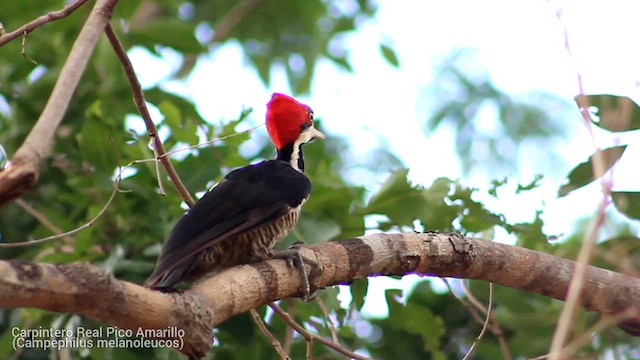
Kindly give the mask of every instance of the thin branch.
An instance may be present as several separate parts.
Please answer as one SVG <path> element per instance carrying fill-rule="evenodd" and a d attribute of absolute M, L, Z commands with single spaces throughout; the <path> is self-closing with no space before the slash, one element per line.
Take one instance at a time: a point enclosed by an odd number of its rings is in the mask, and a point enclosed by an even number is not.
<path fill-rule="evenodd" d="M 162 141 L 158 135 L 156 127 L 151 117 L 147 107 L 143 91 L 135 73 L 133 66 L 125 50 L 113 29 L 110 23 L 105 26 L 105 32 L 117 56 L 121 63 L 132 88 L 135 103 L 140 114 L 144 121 L 149 136 L 153 142 L 153 149 L 157 159 L 161 162 L 178 192 L 187 204 L 191 207 L 194 205 L 195 201 L 180 179 L 169 158 L 164 155 L 166 152 Z"/>
<path fill-rule="evenodd" d="M 483 324 L 484 320 L 480 316 L 478 312 L 479 309 L 475 306 L 469 301 L 462 297 L 457 295 L 453 289 L 448 279 L 444 278 L 441 280 L 443 280 L 449 291 L 469 312 L 472 316 L 479 324 Z M 486 314 L 486 310 L 482 313 Z"/>
<path fill-rule="evenodd" d="M 494 288 L 493 283 L 489 283 L 489 302 L 487 307 L 487 311 L 484 323 L 480 333 L 477 337 L 472 345 L 468 351 L 462 359 L 465 360 L 469 359 L 472 355 L 476 346 L 477 346 L 484 335 L 488 326 L 492 314 L 491 313 L 493 304 Z"/>
<path fill-rule="evenodd" d="M 294 329 L 292 328 L 285 322 L 285 337 L 283 342 L 285 351 L 288 353 L 291 353 L 294 341 L 294 337 L 296 333 Z M 297 305 L 296 301 L 292 301 L 291 299 L 283 299 L 282 301 L 287 303 L 287 308 L 289 313 L 292 318 L 295 318 L 297 308 L 296 304 Z"/>
<path fill-rule="evenodd" d="M 156 160 L 154 163 L 155 170 L 156 172 L 156 176 L 158 180 L 159 191 L 162 196 L 166 196 L 166 191 L 164 186 L 164 182 L 162 180 L 161 172 L 160 168 L 161 162 L 158 156 L 156 156 Z"/>
<path fill-rule="evenodd" d="M 283 310 L 277 305 L 274 303 L 267 305 L 273 309 L 276 314 L 278 314 L 283 321 L 294 329 L 308 341 L 316 341 L 330 348 L 343 355 L 348 356 L 352 359 L 363 360 L 369 360 L 369 358 L 359 354 L 353 352 L 336 343 L 327 340 L 322 337 L 312 334 L 307 331 L 294 320 L 288 313 Z"/>
<path fill-rule="evenodd" d="M 20 207 L 26 212 L 33 217 L 39 222 L 46 228 L 53 233 L 58 235 L 64 232 L 43 214 L 32 206 L 22 199 L 16 199 L 16 204 Z M 74 242 L 74 238 L 68 236 L 64 236 L 64 239 L 69 242 Z M 2 247 L 1 243 L 0 247 Z"/>
<path fill-rule="evenodd" d="M 325 317 L 326 322 L 332 336 L 334 343 L 339 344 L 339 337 L 337 333 L 336 328 L 331 318 L 327 308 L 324 302 L 320 297 L 315 297 L 315 301 L 318 305 L 323 313 Z"/>
<path fill-rule="evenodd" d="M 62 10 L 53 11 L 41 16 L 30 22 L 11 32 L 0 35 L 0 47 L 13 40 L 14 40 L 31 32 L 40 26 L 69 16 L 76 10 L 89 0 L 77 0 L 68 4 Z"/>
<path fill-rule="evenodd" d="M 466 284 L 466 281 L 461 281 L 461 285 L 467 298 L 472 305 L 486 315 L 488 312 L 487 308 L 475 297 Z"/>
<path fill-rule="evenodd" d="M 38 65 L 38 62 L 36 61 L 32 58 L 26 53 L 26 46 L 27 32 L 25 31 L 22 38 L 21 47 L 21 55 L 26 59 L 33 63 L 34 65 Z"/>
<path fill-rule="evenodd" d="M 224 18 L 223 18 L 214 26 L 215 33 L 209 43 L 210 44 L 226 40 L 233 29 L 239 24 L 265 0 L 246 0 L 235 6 Z"/>
<path fill-rule="evenodd" d="M 281 344 L 269 330 L 261 317 L 256 309 L 251 309 L 250 312 L 252 318 L 266 338 L 270 341 L 273 347 L 283 360 L 290 360 L 290 358 L 287 354 L 283 349 Z"/>
<path fill-rule="evenodd" d="M 94 225 L 106 212 L 114 200 L 117 193 L 119 192 L 118 187 L 120 180 L 119 176 L 114 184 L 114 188 L 108 200 L 98 214 L 85 224 L 70 231 L 35 240 L 23 242 L 11 243 L 0 243 L 0 249 L 5 248 L 13 248 L 26 247 L 44 244 L 52 241 L 68 237 L 76 234 Z"/>
<path fill-rule="evenodd" d="M 632 317 L 637 316 L 637 312 L 636 309 L 630 309 L 622 313 L 611 316 L 605 317 L 578 336 L 570 343 L 560 351 L 558 355 L 562 358 L 566 358 L 566 355 L 572 354 L 591 341 L 599 333 L 613 325 Z M 530 360 L 541 360 L 550 358 L 553 354 L 547 354 L 536 357 L 528 359 Z"/>
<path fill-rule="evenodd" d="M 497 339 L 505 360 L 511 360 L 512 356 L 507 342 L 504 335 L 504 332 L 493 314 L 490 315 L 491 323 L 489 329 Z M 479 309 L 464 298 L 457 295 L 454 291 L 447 279 L 442 279 L 448 288 L 450 292 L 469 312 L 477 323 L 481 324 L 485 323 L 478 313 L 478 310 L 482 311 L 485 315 L 487 313 L 486 308 L 482 305 Z M 460 281 L 468 298 L 471 293 L 468 288 L 464 285 L 464 281 Z M 474 299 L 473 295 L 471 295 Z"/>
<path fill-rule="evenodd" d="M 257 8 L 264 0 L 244 0 L 233 8 L 216 24 L 214 24 L 214 35 L 208 42 L 207 44 L 210 48 L 213 44 L 223 42 L 227 40 L 232 30 Z M 190 72 L 196 64 L 197 58 L 196 53 L 186 56 L 181 67 L 177 72 L 178 76 L 184 76 Z"/>
<path fill-rule="evenodd" d="M 313 360 L 313 339 L 309 339 L 308 341 L 307 339 L 306 355 L 306 359 L 309 360 Z"/>
<path fill-rule="evenodd" d="M 591 115 L 587 98 L 585 96 L 582 75 L 575 62 L 575 58 L 572 50 L 567 27 L 564 25 L 562 11 L 558 7 L 555 14 L 562 28 L 565 48 L 570 59 L 574 62 L 579 93 L 576 99 L 585 126 L 589 132 L 596 151 L 592 161 L 594 178 L 599 178 L 602 190 L 602 199 L 598 208 L 598 212 L 592 221 L 589 228 L 585 234 L 578 256 L 577 263 L 563 309 L 560 315 L 550 348 L 551 360 L 558 360 L 573 323 L 573 319 L 576 314 L 580 297 L 586 280 L 586 272 L 594 251 L 599 233 L 605 221 L 605 213 L 611 194 L 610 182 L 606 181 L 604 177 L 606 170 L 603 153 L 600 152 L 594 136 Z M 553 7 L 553 0 L 548 1 Z"/>
<path fill-rule="evenodd" d="M 181 148 L 167 152 L 159 156 L 160 159 L 183 151 L 195 149 L 208 146 L 220 141 L 226 140 L 226 139 L 230 138 L 244 134 L 249 133 L 258 128 L 266 124 L 262 123 L 252 127 L 246 130 L 238 132 L 211 140 L 206 142 L 200 143 L 193 145 L 187 147 Z"/>

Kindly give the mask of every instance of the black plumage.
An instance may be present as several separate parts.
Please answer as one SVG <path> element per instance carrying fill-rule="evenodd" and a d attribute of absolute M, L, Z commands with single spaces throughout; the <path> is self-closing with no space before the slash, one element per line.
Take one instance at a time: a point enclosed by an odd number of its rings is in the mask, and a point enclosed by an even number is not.
<path fill-rule="evenodd" d="M 324 139 L 324 135 L 314 127 L 312 109 L 287 95 L 275 93 L 267 105 L 266 122 L 267 130 L 277 152 L 277 158 L 234 170 L 199 200 L 176 225 L 160 256 L 155 270 L 145 283 L 147 287 L 167 291 L 172 290 L 180 281 L 196 279 L 207 273 L 216 273 L 233 266 L 271 258 L 284 258 L 292 264 L 298 263 L 303 282 L 305 294 L 309 294 L 309 283 L 300 253 L 295 249 L 276 252 L 272 250 L 274 245 L 288 234 L 297 223 L 301 206 L 309 196 L 312 184 L 304 174 L 303 145 L 318 139 Z"/>
<path fill-rule="evenodd" d="M 196 278 L 207 272 L 218 272 L 232 266 L 269 258 L 273 245 L 287 235 L 297 221 L 299 208 L 309 196 L 311 189 L 311 182 L 302 172 L 295 169 L 287 161 L 277 160 L 270 160 L 234 170 L 202 197 L 177 224 L 163 250 L 155 270 L 144 285 L 155 289 L 168 290 L 173 288 L 181 281 Z"/>

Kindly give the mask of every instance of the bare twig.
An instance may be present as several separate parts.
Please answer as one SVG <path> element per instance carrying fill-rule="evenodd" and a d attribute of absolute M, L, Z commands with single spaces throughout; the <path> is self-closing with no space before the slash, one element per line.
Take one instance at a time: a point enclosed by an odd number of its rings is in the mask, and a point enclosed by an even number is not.
<path fill-rule="evenodd" d="M 208 46 L 225 41 L 233 29 L 239 24 L 259 6 L 264 0 L 244 0 L 229 11 L 218 23 L 214 25 L 214 35 L 208 42 Z M 184 76 L 193 68 L 197 60 L 197 55 L 191 54 L 185 58 L 181 67 L 178 71 L 178 76 Z"/>
<path fill-rule="evenodd" d="M 174 150 L 167 152 L 159 156 L 160 159 L 174 154 L 180 152 L 208 146 L 220 141 L 221 141 L 250 132 L 264 125 L 264 123 L 260 124 L 252 127 L 246 130 L 228 135 L 218 138 L 205 142 Z"/>
<path fill-rule="evenodd" d="M 155 168 L 156 172 L 156 176 L 158 180 L 158 184 L 160 193 L 161 195 L 166 196 L 166 191 L 164 186 L 164 182 L 162 180 L 161 172 L 160 168 L 161 162 L 158 156 L 156 156 L 156 160 L 154 163 Z"/>
<path fill-rule="evenodd" d="M 353 359 L 362 360 L 369 360 L 369 358 L 359 354 L 353 352 L 345 348 L 341 345 L 327 340 L 322 337 L 312 334 L 307 331 L 294 320 L 288 313 L 283 310 L 277 305 L 274 303 L 267 305 L 272 308 L 277 315 L 287 324 L 297 331 L 300 335 L 304 337 L 306 341 L 311 341 L 318 342 L 330 348 L 343 355 L 348 356 Z"/>
<path fill-rule="evenodd" d="M 334 343 L 339 344 L 339 338 L 337 333 L 336 328 L 331 318 L 327 308 L 324 302 L 320 297 L 315 297 L 315 301 L 318 305 L 323 313 L 324 314 L 327 325 L 332 335 L 332 336 Z"/>
<path fill-rule="evenodd" d="M 58 239 L 65 238 L 78 233 L 83 230 L 88 228 L 92 226 L 102 217 L 113 201 L 115 197 L 118 192 L 118 185 L 120 181 L 119 176 L 114 183 L 114 188 L 112 194 L 98 214 L 85 224 L 70 231 L 35 240 L 23 242 L 13 243 L 0 243 L 0 248 L 12 248 L 27 247 L 41 244 L 53 241 Z"/>
<path fill-rule="evenodd" d="M 5 33 L 0 36 L 0 47 L 7 43 L 31 32 L 38 27 L 50 22 L 52 22 L 69 16 L 70 15 L 81 6 L 89 0 L 77 0 L 68 4 L 62 10 L 53 11 L 41 16 L 17 29 L 11 32 Z"/>
<path fill-rule="evenodd" d="M 26 53 L 26 42 L 27 34 L 26 30 L 23 34 L 21 46 L 21 55 L 25 58 L 31 62 L 35 65 L 39 65 L 37 64 L 39 63 L 32 58 Z"/>
<path fill-rule="evenodd" d="M 475 297 L 466 284 L 467 281 L 463 281 L 462 280 L 461 285 L 467 298 L 472 305 L 486 315 L 488 312 L 487 308 Z"/>
<path fill-rule="evenodd" d="M 256 309 L 251 309 L 250 312 L 251 316 L 254 321 L 258 326 L 261 331 L 267 338 L 271 343 L 274 348 L 283 360 L 290 360 L 290 358 L 283 349 L 281 344 L 269 330 L 261 317 Z"/>
<path fill-rule="evenodd" d="M 592 163 L 594 178 L 599 178 L 603 196 L 596 215 L 585 234 L 578 256 L 577 263 L 561 314 L 551 343 L 550 352 L 552 360 L 560 360 L 560 355 L 570 331 L 578 306 L 579 301 L 585 282 L 587 268 L 592 257 L 599 233 L 605 221 L 605 212 L 609 202 L 610 194 L 610 182 L 606 181 L 604 177 L 606 167 L 603 156 L 596 142 L 592 127 L 592 120 L 588 102 L 585 95 L 581 71 L 576 67 L 576 74 L 579 93 L 576 99 L 583 121 L 589 132 L 596 151 L 593 156 Z M 555 12 L 556 16 L 562 27 L 565 48 L 570 58 L 576 63 L 570 43 L 568 31 L 564 25 L 561 11 L 559 7 Z M 549 0 L 550 3 L 553 7 L 553 1 Z"/>
<path fill-rule="evenodd" d="M 26 212 L 32 216 L 46 228 L 53 233 L 57 235 L 63 233 L 63 230 L 58 227 L 43 214 L 25 201 L 21 199 L 18 199 L 14 202 Z M 72 242 L 75 240 L 69 236 L 65 236 L 64 239 L 67 241 Z"/>
<path fill-rule="evenodd" d="M 166 153 L 164 146 L 157 132 L 157 129 L 151 117 L 147 108 L 143 91 L 135 73 L 133 66 L 126 52 L 114 31 L 110 23 L 105 26 L 105 32 L 115 52 L 123 67 L 132 88 L 135 103 L 148 131 L 148 136 L 153 140 L 153 149 L 157 159 L 161 162 L 178 192 L 187 204 L 191 207 L 194 205 L 195 201 L 180 179 L 169 158 L 163 155 Z"/>
<path fill-rule="evenodd" d="M 237 5 L 223 18 L 214 26 L 215 33 L 209 44 L 223 41 L 228 38 L 231 31 L 247 17 L 264 0 L 245 0 Z"/>
<path fill-rule="evenodd" d="M 307 342 L 306 355 L 306 359 L 309 360 L 313 360 L 313 339 L 309 339 Z"/>
<path fill-rule="evenodd" d="M 624 312 L 610 316 L 603 317 L 603 318 L 581 334 L 565 347 L 556 355 L 562 358 L 566 355 L 573 354 L 579 349 L 587 344 L 599 333 L 607 328 L 612 326 L 627 319 L 637 315 L 636 309 L 630 309 Z M 528 359 L 530 360 L 543 360 L 552 357 L 551 353 L 536 357 Z"/>
<path fill-rule="evenodd" d="M 480 315 L 479 316 L 478 310 L 482 310 L 484 309 L 479 309 L 475 306 L 469 301 L 462 297 L 457 295 L 453 289 L 449 281 L 444 277 L 442 280 L 448 288 L 450 293 L 467 309 L 475 320 L 481 325 L 484 321 Z M 465 289 L 465 294 L 467 294 L 467 288 L 463 288 Z M 486 315 L 486 310 L 482 312 Z"/>
<path fill-rule="evenodd" d="M 295 333 L 297 332 L 292 328 L 285 322 L 286 327 L 285 330 L 283 345 L 286 352 L 290 353 L 293 346 Z M 295 314 L 297 309 L 296 305 L 297 305 L 296 301 L 292 301 L 289 299 L 284 299 L 281 301 L 286 302 L 287 306 L 288 313 L 290 314 L 290 317 L 295 318 Z"/>
<path fill-rule="evenodd" d="M 485 333 L 491 318 L 491 312 L 493 304 L 494 287 L 494 283 L 489 283 L 489 304 L 488 302 L 486 317 L 482 329 L 480 333 L 472 345 L 463 358 L 463 360 L 469 359 L 472 355 L 476 346 L 477 346 Z"/>
<path fill-rule="evenodd" d="M 507 342 L 504 335 L 504 332 L 495 318 L 493 314 L 490 314 L 491 323 L 489 329 L 497 339 L 505 360 L 511 360 L 512 356 Z M 483 304 L 479 309 L 466 300 L 466 299 L 459 296 L 454 292 L 448 280 L 446 279 L 441 279 L 444 281 L 450 292 L 470 313 L 476 322 L 483 325 L 484 321 L 478 313 L 478 309 L 487 315 L 487 311 Z M 471 293 L 468 288 L 464 286 L 464 281 L 460 281 L 463 287 L 467 296 Z M 474 299 L 473 295 L 471 295 Z"/>

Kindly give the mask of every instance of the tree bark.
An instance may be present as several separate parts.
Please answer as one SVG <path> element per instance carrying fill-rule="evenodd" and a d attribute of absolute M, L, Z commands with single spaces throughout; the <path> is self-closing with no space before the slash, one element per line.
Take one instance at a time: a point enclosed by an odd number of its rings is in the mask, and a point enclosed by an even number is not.
<path fill-rule="evenodd" d="M 167 294 L 147 289 L 135 284 L 119 280 L 90 264 L 52 265 L 9 260 L 0 262 L 0 308 L 35 308 L 81 315 L 123 328 L 136 330 L 177 328 L 185 331 L 179 351 L 191 357 L 202 357 L 211 350 L 212 328 L 235 315 L 282 298 L 303 295 L 302 282 L 298 272 L 288 267 L 284 260 L 272 260 L 234 267 L 215 276 L 200 280 L 184 292 Z M 457 234 L 431 232 L 420 234 L 377 234 L 301 248 L 313 290 L 339 284 L 347 284 L 355 280 L 371 276 L 416 274 L 430 276 L 476 279 L 564 300 L 576 262 L 532 250 L 465 237 Z M 617 325 L 633 336 L 640 336 L 640 279 L 590 265 L 580 304 L 587 310 L 613 316 L 625 315 Z"/>

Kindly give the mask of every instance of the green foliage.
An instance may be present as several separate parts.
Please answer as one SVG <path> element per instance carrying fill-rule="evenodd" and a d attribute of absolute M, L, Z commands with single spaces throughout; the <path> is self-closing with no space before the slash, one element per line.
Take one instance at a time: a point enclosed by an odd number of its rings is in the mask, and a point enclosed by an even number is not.
<path fill-rule="evenodd" d="M 444 355 L 441 351 L 441 341 L 444 334 L 442 318 L 432 313 L 428 307 L 419 305 L 415 302 L 410 302 L 403 304 L 399 301 L 400 291 L 396 290 L 387 290 L 386 297 L 390 312 L 389 317 L 391 327 L 406 333 L 420 336 L 423 344 L 424 350 L 430 353 L 434 359 L 445 359 Z"/>
<path fill-rule="evenodd" d="M 590 156 L 588 160 L 575 167 L 568 175 L 569 179 L 568 183 L 560 187 L 558 194 L 560 197 L 565 196 L 571 192 L 588 184 L 604 174 L 596 175 L 596 165 L 594 165 L 594 161 L 601 161 L 602 171 L 606 172 L 614 166 L 617 161 L 621 158 L 627 146 L 625 145 L 605 149 L 597 152 L 597 155 Z M 601 160 L 593 160 L 597 158 Z"/>
<path fill-rule="evenodd" d="M 367 214 L 378 214 L 387 216 L 390 220 L 379 223 L 380 229 L 388 229 L 393 226 L 408 227 L 412 228 L 415 220 L 419 220 L 423 227 L 430 229 L 449 229 L 453 221 L 458 215 L 457 209 L 446 204 L 445 200 L 450 190 L 451 181 L 443 178 L 436 180 L 430 188 L 426 188 L 410 184 L 407 179 L 408 169 L 404 169 L 392 174 L 379 191 L 372 196 L 367 206 L 363 211 Z"/>
<path fill-rule="evenodd" d="M 391 65 L 396 68 L 400 66 L 399 60 L 397 55 L 395 51 L 389 46 L 381 43 L 380 48 L 381 53 L 386 61 Z"/>
<path fill-rule="evenodd" d="M 640 192 L 612 192 L 611 196 L 612 196 L 614 203 L 619 210 L 624 214 L 629 217 L 640 221 Z"/>
<path fill-rule="evenodd" d="M 593 118 L 593 123 L 602 128 L 612 132 L 622 132 L 640 129 L 640 107 L 628 97 L 604 94 L 598 95 L 588 95 L 582 96 L 585 102 L 597 110 L 592 112 Z M 579 96 L 576 100 L 577 102 L 580 98 Z"/>
<path fill-rule="evenodd" d="M 40 246 L 16 249 L 0 249 L 0 257 L 64 264 L 83 260 L 100 266 L 120 279 L 140 283 L 151 273 L 164 240 L 186 208 L 161 168 L 158 173 L 147 133 L 132 101 L 130 87 L 109 43 L 100 41 L 57 135 L 53 155 L 44 164 L 37 189 L 23 199 L 62 231 L 73 229 L 91 220 L 111 197 L 115 175 L 121 174 L 120 192 L 99 222 L 70 238 Z M 371 0 L 349 2 L 275 0 L 258 2 L 253 9 L 241 8 L 253 2 L 223 1 L 158 1 L 120 2 L 112 21 L 125 47 L 141 46 L 155 53 L 171 47 L 184 61 L 180 74 L 190 73 L 189 61 L 225 41 L 237 41 L 263 81 L 268 84 L 273 67 L 283 67 L 294 93 L 308 92 L 317 62 L 327 58 L 341 68 L 352 70 L 342 38 L 376 13 Z M 428 186 L 412 183 L 400 160 L 384 149 L 371 149 L 372 162 L 362 165 L 375 174 L 389 174 L 379 189 L 367 189 L 343 176 L 354 165 L 348 162 L 348 140 L 330 136 L 304 149 L 314 190 L 296 230 L 281 246 L 300 239 L 310 244 L 363 235 L 367 231 L 451 230 L 487 238 L 498 231 L 508 234 L 516 245 L 574 258 L 584 235 L 578 232 L 559 245 L 550 245 L 541 210 L 537 210 L 530 221 L 511 222 L 482 201 L 484 190 L 467 187 L 463 181 L 440 177 Z M 392 289 L 385 294 L 390 317 L 379 319 L 361 318 L 370 285 L 366 278 L 350 285 L 352 301 L 346 308 L 340 307 L 337 288 L 320 290 L 318 296 L 327 304 L 342 344 L 379 358 L 426 359 L 462 358 L 482 327 L 471 317 L 467 308 L 445 291 L 435 290 L 430 281 L 422 281 L 406 294 Z M 456 148 L 467 171 L 480 164 L 487 169 L 515 167 L 519 143 L 532 140 L 541 143 L 564 135 L 566 127 L 537 105 L 511 98 L 486 79 L 473 76 L 454 66 L 443 70 L 439 105 L 426 126 L 430 131 L 447 124 L 456 130 Z M 176 152 L 170 158 L 191 194 L 202 193 L 229 170 L 275 155 L 261 127 L 250 133 L 237 134 L 237 129 L 256 122 L 250 109 L 238 109 L 238 116 L 214 125 L 202 118 L 194 104 L 160 86 L 144 89 L 147 102 L 159 110 L 162 118 L 154 119 L 167 150 Z M 0 172 L 14 155 L 40 115 L 74 41 L 90 10 L 90 2 L 67 18 L 40 27 L 26 37 L 24 51 L 37 65 L 21 54 L 22 48 L 19 39 L 0 48 L 0 96 L 10 107 L 0 113 Z M 560 302 L 496 286 L 494 311 L 513 354 L 529 357 L 545 354 L 560 311 Z M 640 197 L 637 192 L 612 192 L 613 204 L 625 216 L 610 228 L 595 257 L 596 265 L 633 273 L 639 240 L 628 219 L 640 219 Z M 274 349 L 245 313 L 216 328 L 217 341 L 210 359 L 275 359 Z M 0 357 L 13 356 L 11 328 L 63 328 L 104 326 L 84 318 L 29 309 L 0 310 Z M 625 98 L 602 94 L 587 97 L 600 119 L 595 124 L 608 131 L 621 132 L 640 128 L 637 106 Z M 19 242 L 51 235 L 52 230 L 25 212 L 24 208 L 13 203 L 0 211 L 0 242 Z M 64 4 L 46 0 L 4 2 L 0 21 L 8 31 Z M 176 352 L 165 349 L 94 349 L 70 351 L 70 358 L 130 359 L 145 358 L 178 359 Z M 330 339 L 329 324 L 317 304 L 285 299 L 281 304 L 311 331 Z M 592 357 L 614 349 L 629 353 L 638 344 L 614 330 L 602 333 L 582 351 Z M 594 181 L 592 157 L 569 172 L 569 182 L 560 189 L 561 196 Z M 488 333 L 477 349 L 476 359 L 494 359 L 503 356 L 496 338 Z M 476 117 L 487 107 L 495 109 L 496 132 L 486 134 Z M 403 64 L 391 45 L 383 42 L 378 47 L 382 58 L 397 69 Z M 268 311 L 261 309 L 271 331 L 280 339 L 289 329 Z M 623 145 L 603 150 L 606 169 L 612 168 L 627 147 Z M 522 196 L 543 186 L 541 176 L 526 184 L 517 186 L 514 193 Z M 19 358 L 52 358 L 64 355 L 54 351 L 27 350 Z M 487 303 L 487 284 L 473 281 L 469 287 L 482 303 Z M 292 359 L 306 357 L 306 342 L 295 338 L 291 348 Z M 494 181 L 487 194 L 498 201 L 509 179 Z M 343 358 L 320 344 L 313 345 L 314 358 Z M 598 321 L 593 315 L 581 315 L 575 323 L 578 332 Z M 543 106 L 558 106 L 558 99 L 541 96 Z M 250 140 L 257 150 L 247 155 L 240 148 Z M 628 121 L 621 124 L 614 115 L 629 114 Z M 240 13 L 240 21 L 229 28 L 224 27 Z M 168 188 L 165 196 L 160 195 L 159 180 Z M 205 142 L 209 145 L 192 149 L 183 148 Z M 370 228 L 369 216 L 380 220 Z M 490 150 L 480 157 L 478 147 Z"/>
<path fill-rule="evenodd" d="M 367 215 L 384 215 L 390 220 L 379 222 L 378 226 L 382 229 L 389 229 L 394 226 L 402 228 L 413 228 L 416 221 L 426 230 L 433 230 L 454 229 L 464 233 L 471 232 L 478 233 L 496 226 L 505 224 L 502 218 L 485 208 L 483 204 L 472 199 L 475 190 L 467 188 L 455 181 L 445 178 L 436 179 L 429 188 L 411 184 L 407 179 L 408 169 L 403 169 L 392 174 L 377 193 L 372 196 L 368 204 L 362 211 Z"/>
<path fill-rule="evenodd" d="M 468 174 L 474 171 L 483 171 L 489 178 L 519 170 L 519 155 L 526 143 L 546 144 L 550 145 L 565 136 L 569 128 L 555 118 L 560 115 L 560 110 L 572 108 L 561 100 L 547 94 L 536 93 L 527 95 L 526 101 L 510 96 L 489 80 L 487 75 L 467 70 L 477 68 L 477 63 L 470 66 L 463 61 L 468 58 L 474 58 L 472 50 L 465 50 L 455 54 L 444 62 L 431 90 L 437 102 L 428 107 L 434 109 L 426 120 L 425 131 L 430 132 L 445 126 L 454 130 L 456 150 L 462 164 L 463 173 Z M 536 146 L 535 150 L 537 157 L 557 164 L 558 158 L 546 152 L 552 146 Z M 545 109 L 554 109 L 552 113 Z M 528 168 L 531 164 L 523 164 Z"/>

